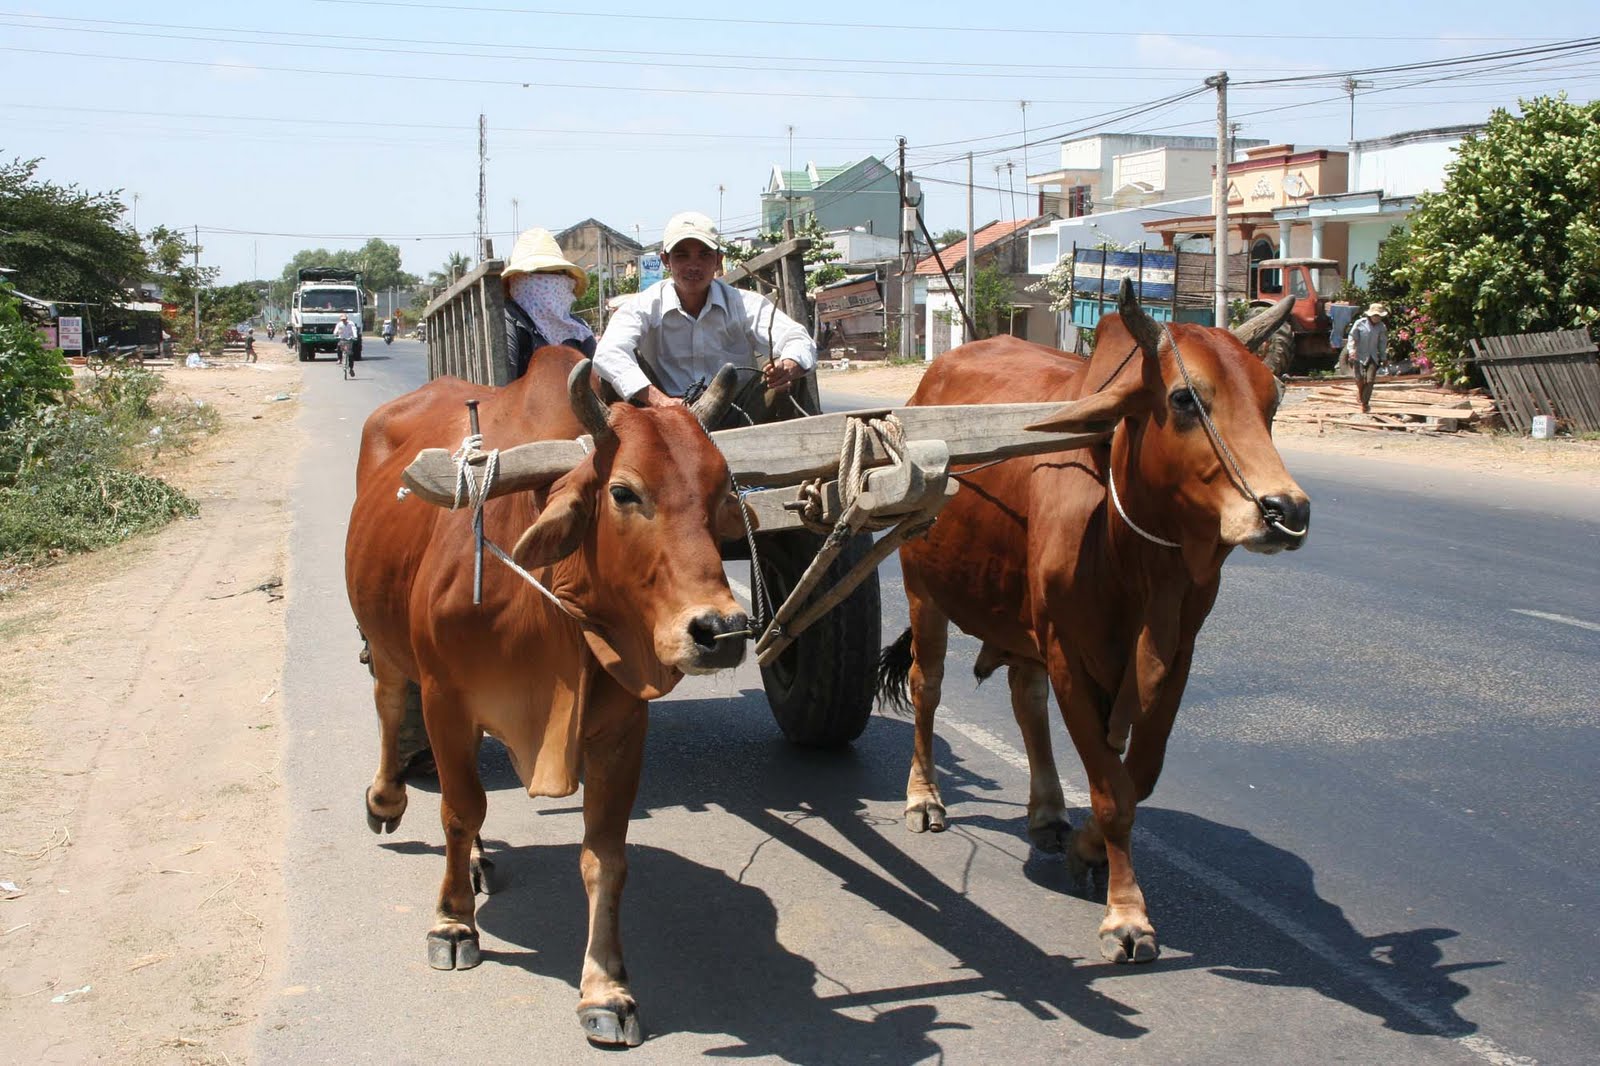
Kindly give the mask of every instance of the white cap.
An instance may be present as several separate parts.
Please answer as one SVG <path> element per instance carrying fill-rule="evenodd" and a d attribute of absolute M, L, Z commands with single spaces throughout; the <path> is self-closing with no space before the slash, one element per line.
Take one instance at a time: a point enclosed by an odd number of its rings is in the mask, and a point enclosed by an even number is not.
<path fill-rule="evenodd" d="M 670 252 L 675 245 L 684 240 L 696 240 L 715 251 L 721 251 L 720 240 L 716 227 L 710 218 L 702 213 L 690 211 L 680 213 L 672 217 L 665 228 L 662 245 L 664 252 Z"/>

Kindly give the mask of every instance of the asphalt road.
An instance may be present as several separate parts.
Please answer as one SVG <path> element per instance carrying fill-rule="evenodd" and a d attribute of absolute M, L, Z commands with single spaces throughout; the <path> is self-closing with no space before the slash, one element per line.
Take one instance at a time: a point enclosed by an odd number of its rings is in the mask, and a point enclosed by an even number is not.
<path fill-rule="evenodd" d="M 802 1063 L 1029 1062 L 1274 1062 L 1563 1063 L 1592 1061 L 1600 1036 L 1595 907 L 1600 616 L 1600 501 L 1494 478 L 1289 452 L 1289 464 L 1314 499 L 1314 531 L 1304 551 L 1276 557 L 1235 556 L 1204 634 L 1161 786 L 1139 813 L 1135 860 L 1164 949 L 1159 962 L 1135 968 L 1101 963 L 1094 935 L 1101 905 L 1072 894 L 1059 861 L 1029 852 L 1022 830 L 1027 778 L 1002 680 L 974 689 L 961 682 L 976 645 L 955 638 L 938 757 L 952 824 L 944 835 L 909 835 L 900 822 L 911 729 L 904 719 L 878 716 L 848 753 L 794 750 L 776 735 L 754 668 L 687 682 L 654 707 L 624 910 L 624 944 L 649 1039 L 629 1060 L 673 1063 L 707 1056 Z M 429 970 L 423 944 L 442 867 L 440 829 L 429 789 L 418 789 L 397 833 L 377 839 L 365 829 L 361 796 L 375 760 L 376 722 L 342 583 L 342 546 L 360 424 L 372 406 L 424 380 L 421 346 L 369 344 L 356 381 L 342 382 L 331 362 L 310 370 L 301 419 L 308 436 L 294 494 L 286 703 L 288 969 L 258 1032 L 258 1059 L 273 1063 L 573 1062 L 590 1056 L 573 1015 L 586 918 L 577 867 L 580 798 L 529 801 L 497 748 L 486 746 L 487 836 L 510 886 L 480 904 L 484 965 L 459 974 Z M 897 567 L 883 567 L 885 640 L 906 624 Z M 1069 800 L 1083 801 L 1081 773 L 1058 724 L 1057 745 Z"/>

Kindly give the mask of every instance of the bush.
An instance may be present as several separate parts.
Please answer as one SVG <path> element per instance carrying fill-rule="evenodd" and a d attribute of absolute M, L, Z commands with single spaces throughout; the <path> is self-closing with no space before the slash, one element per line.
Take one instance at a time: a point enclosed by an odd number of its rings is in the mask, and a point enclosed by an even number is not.
<path fill-rule="evenodd" d="M 163 380 L 145 370 L 116 363 L 92 365 L 91 378 L 80 394 L 72 394 L 66 402 L 40 407 L 0 431 L 0 564 L 30 563 L 53 553 L 94 550 L 161 526 L 175 518 L 197 513 L 197 506 L 180 491 L 143 470 L 165 451 L 186 446 L 196 435 L 216 429 L 216 411 L 204 405 L 162 404 L 157 399 Z"/>
<path fill-rule="evenodd" d="M 71 387 L 71 373 L 58 351 L 45 349 L 40 335 L 32 324 L 22 318 L 19 302 L 4 286 L 0 286 L 0 432 L 46 405 L 59 403 Z"/>

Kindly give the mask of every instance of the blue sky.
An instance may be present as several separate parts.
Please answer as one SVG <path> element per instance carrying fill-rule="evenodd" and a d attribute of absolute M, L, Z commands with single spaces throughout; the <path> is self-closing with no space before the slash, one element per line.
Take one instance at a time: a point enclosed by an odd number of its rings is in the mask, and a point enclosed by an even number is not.
<path fill-rule="evenodd" d="M 892 156 L 899 135 L 928 194 L 926 216 L 933 232 L 965 225 L 965 151 L 975 149 L 979 224 L 1017 210 L 1026 211 L 1023 174 L 1053 168 L 1060 134 L 1099 123 L 1107 113 L 1176 95 L 1222 68 L 1237 82 L 1433 60 L 1600 34 L 1600 14 L 1585 5 L 1525 5 L 1477 1 L 1308 5 L 1302 17 L 1263 18 L 1261 5 L 1238 5 L 1242 18 L 1217 28 L 1207 4 L 1014 5 L 992 10 L 971 3 L 755 5 L 573 4 L 572 0 L 285 0 L 223 3 L 74 1 L 11 7 L 0 0 L 0 155 L 44 158 L 41 173 L 54 180 L 138 195 L 137 225 L 200 226 L 204 261 L 222 267 L 224 282 L 273 275 L 301 247 L 353 247 L 376 235 L 400 245 L 407 270 L 426 274 L 455 250 L 470 253 L 477 224 L 477 115 L 488 117 L 488 228 L 504 252 L 516 223 L 558 229 L 592 215 L 649 242 L 677 209 L 703 209 L 732 233 L 753 225 L 770 166 Z M 1574 100 L 1591 100 L 1600 82 L 1600 50 L 1467 74 L 1457 69 L 1376 75 L 1355 101 L 1358 138 L 1475 120 L 1526 95 L 1565 89 Z M 1235 86 L 1229 106 L 1245 137 L 1342 147 L 1350 118 L 1345 94 L 1325 83 Z M 1111 124 L 1109 129 L 1207 135 L 1214 129 L 1215 97 L 1207 93 Z"/>

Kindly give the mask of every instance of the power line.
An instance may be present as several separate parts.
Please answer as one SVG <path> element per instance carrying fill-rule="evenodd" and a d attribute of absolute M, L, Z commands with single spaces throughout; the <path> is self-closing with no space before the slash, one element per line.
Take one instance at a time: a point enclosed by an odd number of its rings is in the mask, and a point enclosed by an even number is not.
<path fill-rule="evenodd" d="M 1313 74 L 1238 82 L 1242 85 L 1271 85 L 1348 79 L 1387 73 L 1396 73 L 1494 61 L 1500 59 L 1534 55 L 1557 54 L 1600 47 L 1600 36 L 1559 41 L 1536 47 L 1506 50 L 1403 64 L 1355 69 L 1329 73 Z"/>
<path fill-rule="evenodd" d="M 680 14 L 663 15 L 438 3 L 404 2 L 397 0 L 312 0 L 318 3 L 417 10 L 454 11 L 578 18 L 713 24 L 758 27 L 793 27 L 862 30 L 882 30 L 1001 34 L 1030 36 L 1103 37 L 1136 38 L 1150 36 L 1149 31 L 1111 31 L 1068 29 L 873 23 L 712 17 Z M 1179 39 L 1269 40 L 1305 41 L 1305 34 L 1248 34 L 1165 32 L 1160 35 Z M 1341 40 L 1360 41 L 1387 40 L 1415 42 L 1414 35 L 1336 35 L 1316 34 L 1317 40 Z M 1495 35 L 1459 37 L 1463 40 L 1508 40 L 1549 41 L 1548 37 L 1517 38 Z"/>

